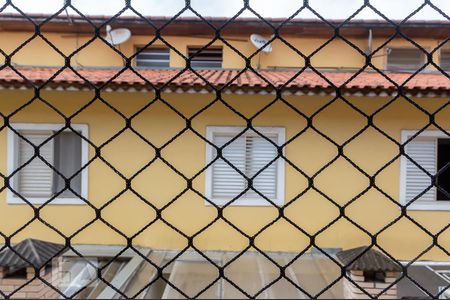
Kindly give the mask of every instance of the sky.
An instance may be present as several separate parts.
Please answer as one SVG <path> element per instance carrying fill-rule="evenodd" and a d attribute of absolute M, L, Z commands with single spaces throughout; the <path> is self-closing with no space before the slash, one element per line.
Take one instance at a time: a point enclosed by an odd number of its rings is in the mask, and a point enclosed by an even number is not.
<path fill-rule="evenodd" d="M 364 0 L 309 0 L 310 6 L 325 18 L 332 19 L 345 19 L 354 13 L 357 9 L 363 5 Z M 191 5 L 196 11 L 204 16 L 212 16 L 229 17 L 235 15 L 243 6 L 243 0 L 191 0 Z M 264 17 L 288 17 L 302 6 L 304 0 L 250 0 L 250 6 Z M 185 0 L 131 0 L 131 5 L 144 15 L 153 16 L 172 16 L 181 10 L 185 5 Z M 420 6 L 426 0 L 370 0 L 370 3 L 388 17 L 392 19 L 403 19 Z M 124 5 L 125 0 L 72 0 L 72 4 L 84 14 L 95 15 L 111 15 L 117 13 Z M 18 8 L 28 13 L 54 13 L 63 6 L 64 0 L 11 0 Z M 412 18 L 415 20 L 448 20 L 428 5 Z M 450 15 L 450 0 L 430 0 L 433 4 L 441 9 L 445 14 Z M 354 18 L 361 19 L 380 19 L 380 17 L 367 7 Z M 311 11 L 303 11 L 296 17 L 305 18 L 311 18 L 315 17 Z M 253 13 L 247 10 L 240 16 L 245 17 L 254 17 Z M 2 12 L 15 12 L 14 7 L 8 6 Z M 192 16 L 193 12 L 186 12 L 182 16 Z M 5 4 L 8 0 L 0 0 L 0 7 Z M 132 11 L 126 11 L 123 15 L 133 15 Z"/>

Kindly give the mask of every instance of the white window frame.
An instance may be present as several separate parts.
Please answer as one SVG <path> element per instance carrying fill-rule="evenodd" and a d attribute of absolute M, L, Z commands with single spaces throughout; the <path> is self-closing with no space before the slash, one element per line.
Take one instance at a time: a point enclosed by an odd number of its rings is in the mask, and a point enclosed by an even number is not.
<path fill-rule="evenodd" d="M 18 135 L 8 127 L 7 138 L 7 163 L 8 175 L 12 174 L 16 168 L 16 156 L 18 151 L 17 147 Z M 24 130 L 45 130 L 58 131 L 66 126 L 62 124 L 25 123 L 14 123 L 10 126 L 17 131 Z M 85 167 L 81 173 L 81 191 L 80 195 L 85 199 L 88 199 L 88 167 Z M 84 201 L 78 198 L 58 198 L 58 197 L 49 203 L 49 205 L 56 204 L 78 204 L 76 205 L 86 204 Z M 81 163 L 84 167 L 88 162 L 88 142 L 85 140 L 81 140 Z M 10 204 L 28 204 L 20 198 L 16 196 L 13 192 L 8 189 L 7 192 L 7 203 Z M 84 124 L 71 124 L 71 127 L 76 131 L 81 132 L 81 135 L 88 139 L 89 138 L 88 131 L 88 125 Z M 34 197 L 28 197 L 27 200 L 33 204 L 42 204 L 48 201 L 48 198 Z M 64 131 L 71 131 L 69 128 Z"/>
<path fill-rule="evenodd" d="M 275 163 L 277 163 L 277 195 L 276 199 L 270 199 L 278 206 L 284 205 L 285 199 L 285 163 L 283 159 L 279 158 Z M 206 131 L 206 138 L 212 142 L 215 134 L 220 134 L 220 133 L 237 135 L 245 129 L 245 127 L 225 126 L 207 126 Z M 232 199 L 214 199 L 212 196 L 213 173 L 212 166 L 206 169 L 205 179 L 205 194 L 208 199 L 217 205 L 222 206 L 228 203 Z M 277 144 L 281 145 L 285 143 L 285 128 L 281 127 L 255 127 L 256 130 L 262 134 L 277 134 Z M 271 203 L 264 199 L 254 199 L 249 198 L 245 199 L 238 199 L 231 203 L 230 206 L 272 206 Z M 215 148 L 210 145 L 211 144 L 206 143 L 206 164 L 209 164 L 214 158 L 214 152 Z M 205 205 L 210 205 L 212 204 L 205 200 Z"/>
<path fill-rule="evenodd" d="M 408 209 L 413 210 L 426 210 L 445 211 L 450 210 L 450 201 L 440 201 L 436 200 L 431 203 L 425 203 L 416 201 L 409 206 L 408 205 Z M 400 202 L 403 206 L 407 204 L 406 193 L 406 176 L 407 164 L 408 160 L 405 156 L 401 156 L 400 163 Z M 420 133 L 419 137 L 443 138 L 450 138 L 446 134 L 441 131 L 437 130 L 428 130 Z M 404 144 L 411 136 L 415 135 L 419 131 L 415 130 L 402 130 L 401 135 L 401 143 Z"/>

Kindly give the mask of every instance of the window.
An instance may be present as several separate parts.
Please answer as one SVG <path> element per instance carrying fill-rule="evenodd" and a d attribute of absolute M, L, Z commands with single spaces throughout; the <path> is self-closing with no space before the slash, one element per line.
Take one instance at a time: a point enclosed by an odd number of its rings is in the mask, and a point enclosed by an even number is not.
<path fill-rule="evenodd" d="M 136 59 L 136 67 L 159 68 L 170 68 L 170 52 L 169 48 L 146 48 L 137 54 Z M 137 51 L 139 51 L 143 48 L 138 48 Z"/>
<path fill-rule="evenodd" d="M 450 168 L 445 169 L 445 166 L 450 163 L 450 140 L 445 133 L 438 131 L 425 131 L 408 143 L 405 148 L 407 154 L 419 165 L 425 170 L 420 168 L 409 159 L 403 156 L 401 160 L 401 200 L 402 204 L 408 203 L 414 199 L 418 198 L 409 208 L 414 209 L 450 210 L 450 201 L 449 197 L 450 191 Z M 404 131 L 402 134 L 402 142 L 404 143 L 416 133 L 413 131 Z M 437 188 L 433 183 L 431 178 L 424 170 L 426 171 L 433 176 L 437 174 Z"/>
<path fill-rule="evenodd" d="M 424 65 L 425 61 L 425 55 L 421 50 L 417 49 L 389 49 L 387 57 L 387 69 L 393 71 L 416 71 Z"/>
<path fill-rule="evenodd" d="M 440 55 L 440 66 L 443 70 L 450 71 L 450 49 L 444 49 L 446 50 L 441 50 Z"/>
<path fill-rule="evenodd" d="M 48 164 L 52 166 L 67 178 L 74 176 L 87 162 L 88 143 L 71 130 L 66 130 L 47 140 L 63 127 L 62 125 L 48 124 L 12 124 L 13 128 L 25 138 L 18 136 L 12 129 L 8 133 L 8 169 L 10 174 L 21 168 L 11 177 L 13 189 L 31 203 L 38 204 L 46 202 L 59 192 L 59 194 L 50 204 L 80 204 L 84 203 L 76 194 L 65 188 L 65 179 L 53 170 Z M 71 179 L 71 189 L 86 199 L 87 195 L 87 167 L 81 172 Z M 19 197 L 8 189 L 8 203 L 26 203 Z M 87 125 L 72 125 L 73 130 L 87 138 Z M 40 155 L 42 159 L 34 155 L 34 146 L 39 146 Z"/>
<path fill-rule="evenodd" d="M 203 49 L 200 47 L 188 47 L 188 57 L 193 59 L 191 61 L 191 66 L 194 68 L 222 68 L 223 56 L 223 48 L 209 48 Z"/>
<path fill-rule="evenodd" d="M 207 127 L 207 138 L 215 145 L 223 148 L 222 153 L 223 157 L 242 173 L 249 178 L 256 176 L 253 180 L 253 188 L 278 205 L 282 205 L 284 201 L 284 164 L 283 159 L 277 158 L 278 152 L 276 145 L 284 144 L 285 134 L 283 128 L 261 127 L 255 129 L 271 141 L 265 139 L 253 131 L 248 130 L 242 135 L 235 139 L 245 128 L 239 127 Z M 247 180 L 223 159 L 219 158 L 206 170 L 206 197 L 220 206 L 239 196 L 248 186 Z M 251 189 L 236 200 L 231 205 L 272 205 L 255 191 Z M 207 144 L 207 164 L 217 158 L 217 152 L 213 146 Z M 268 167 L 261 171 L 267 164 Z"/>
<path fill-rule="evenodd" d="M 379 282 L 384 283 L 386 279 L 385 272 L 379 271 L 364 271 L 363 274 L 365 283 L 366 282 Z"/>

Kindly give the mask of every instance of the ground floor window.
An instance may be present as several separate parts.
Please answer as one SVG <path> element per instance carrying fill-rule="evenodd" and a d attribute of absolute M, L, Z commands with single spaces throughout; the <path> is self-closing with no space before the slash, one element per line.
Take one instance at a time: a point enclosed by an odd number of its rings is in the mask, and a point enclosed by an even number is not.
<path fill-rule="evenodd" d="M 207 144 L 207 164 L 213 163 L 206 171 L 206 197 L 220 205 L 226 204 L 230 201 L 235 200 L 232 204 L 237 205 L 272 205 L 270 201 L 278 205 L 282 205 L 284 201 L 284 160 L 278 156 L 278 146 L 283 145 L 285 138 L 284 128 L 262 127 L 247 130 L 243 127 L 230 127 L 212 126 L 207 128 L 207 137 L 211 144 Z M 220 148 L 222 155 L 217 155 Z M 247 180 L 251 178 L 251 186 Z"/>
<path fill-rule="evenodd" d="M 88 143 L 81 137 L 87 137 L 87 125 L 71 125 L 72 129 L 63 129 L 63 125 L 47 124 L 13 124 L 8 135 L 8 166 L 11 177 L 12 188 L 8 194 L 8 203 L 25 203 L 21 197 L 32 203 L 44 203 L 52 198 L 52 204 L 83 203 L 82 198 L 87 199 L 87 169 L 82 169 L 87 162 Z M 66 188 L 66 179 L 70 179 L 70 188 Z"/>
<path fill-rule="evenodd" d="M 416 136 L 417 132 L 411 131 L 404 131 L 402 135 L 402 141 L 406 145 L 405 149 L 407 156 L 402 157 L 401 168 L 401 198 L 403 205 L 414 201 L 409 208 L 424 209 L 441 209 L 450 210 L 450 138 L 446 133 L 438 131 L 425 131 Z M 435 175 L 436 180 L 432 180 Z"/>

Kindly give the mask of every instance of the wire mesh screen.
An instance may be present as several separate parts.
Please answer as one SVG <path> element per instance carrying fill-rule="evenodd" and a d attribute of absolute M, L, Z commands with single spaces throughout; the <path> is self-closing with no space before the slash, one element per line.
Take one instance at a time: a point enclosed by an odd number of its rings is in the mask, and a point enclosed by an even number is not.
<path fill-rule="evenodd" d="M 244 1 L 234 16 L 226 18 L 205 17 L 186 0 L 182 9 L 172 16 L 161 18 L 145 16 L 131 1 L 125 1 L 121 10 L 111 17 L 94 17 L 83 13 L 81 8 L 67 0 L 53 15 L 33 15 L 9 0 L 0 9 L 4 33 L 0 47 L 0 95 L 1 173 L 0 194 L 4 203 L 0 232 L 3 253 L 0 257 L 1 297 L 8 298 L 46 296 L 67 298 L 224 297 L 268 297 L 329 298 L 334 288 L 368 298 L 397 297 L 397 285 L 407 281 L 410 289 L 419 289 L 421 297 L 444 298 L 450 286 L 445 266 L 435 272 L 443 282 L 433 289 L 416 274 L 417 263 L 424 260 L 449 261 L 449 191 L 448 122 L 448 50 L 449 16 L 431 0 L 425 0 L 403 20 L 391 20 L 370 1 L 366 0 L 346 19 L 337 21 L 323 17 L 307 0 L 298 1 L 298 7 L 282 19 L 264 18 L 249 1 Z M 67 252 L 84 265 L 63 285 L 62 280 L 48 277 L 45 269 L 52 263 L 62 270 Z M 297 264 L 304 263 L 307 271 L 315 268 L 328 279 L 321 285 L 306 273 L 294 277 Z M 442 21 L 415 22 L 411 19 L 425 9 L 432 10 Z M 355 21 L 363 10 L 371 10 L 379 21 Z M 104 244 L 120 245 L 113 254 L 103 255 Z M 352 256 L 336 255 L 336 251 L 360 247 Z M 131 46 L 127 30 L 116 31 L 128 26 L 135 42 Z M 174 293 L 151 293 L 163 286 Z M 357 56 L 357 66 L 341 66 Z M 196 282 L 196 289 L 186 288 L 189 280 Z M 302 21 L 305 11 L 315 18 Z M 320 257 L 320 263 L 305 260 L 312 257 Z M 93 253 L 78 245 L 92 245 Z M 252 35 L 253 47 L 246 32 L 264 35 Z M 276 287 L 285 294 L 270 293 Z M 89 52 L 93 63 L 84 60 Z M 130 282 L 142 283 L 130 289 Z M 243 13 L 254 16 L 243 20 Z M 250 281 L 261 283 L 250 288 Z M 77 262 L 67 272 L 76 270 Z M 397 48 L 391 44 L 402 40 Z"/>

